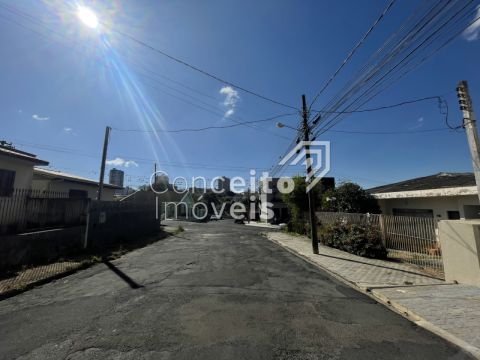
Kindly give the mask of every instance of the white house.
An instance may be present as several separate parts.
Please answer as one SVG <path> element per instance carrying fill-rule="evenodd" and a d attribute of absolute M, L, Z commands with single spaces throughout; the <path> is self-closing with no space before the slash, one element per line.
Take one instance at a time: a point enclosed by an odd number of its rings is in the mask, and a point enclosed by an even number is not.
<path fill-rule="evenodd" d="M 396 183 L 376 187 L 368 190 L 378 201 L 383 214 L 392 215 L 424 217 L 434 218 L 438 220 L 451 219 L 473 219 L 480 218 L 480 203 L 473 173 L 447 173 L 443 172 L 434 175 L 411 179 Z"/>
<path fill-rule="evenodd" d="M 30 189 L 33 176 L 33 170 L 35 165 L 48 165 L 48 162 L 37 158 L 36 155 L 16 149 L 12 146 L 3 141 L 0 144 L 0 196 L 10 196 L 13 192 L 14 189 Z"/>
<path fill-rule="evenodd" d="M 85 198 L 96 199 L 98 188 L 98 181 L 93 180 L 75 175 L 53 170 L 49 170 L 40 168 L 34 168 L 33 172 L 32 189 L 44 191 L 48 191 L 68 193 L 70 198 Z M 103 187 L 102 200 L 106 201 L 110 201 L 114 200 L 115 191 L 123 189 L 122 187 L 110 184 L 104 184 Z"/>

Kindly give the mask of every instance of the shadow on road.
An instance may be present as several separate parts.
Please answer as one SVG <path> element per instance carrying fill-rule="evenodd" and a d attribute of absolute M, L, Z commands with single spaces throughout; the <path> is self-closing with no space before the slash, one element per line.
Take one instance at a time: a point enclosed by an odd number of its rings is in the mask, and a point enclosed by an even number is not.
<path fill-rule="evenodd" d="M 132 289 L 136 289 L 143 288 L 143 286 L 137 283 L 127 275 L 120 270 L 114 265 L 109 261 L 107 259 L 103 259 L 102 262 L 111 270 L 129 285 Z"/>

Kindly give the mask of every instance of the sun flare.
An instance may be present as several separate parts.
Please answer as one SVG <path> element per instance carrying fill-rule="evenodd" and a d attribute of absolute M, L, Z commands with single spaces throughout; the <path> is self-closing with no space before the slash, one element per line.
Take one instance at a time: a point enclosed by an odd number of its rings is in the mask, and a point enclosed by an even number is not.
<path fill-rule="evenodd" d="M 93 29 L 98 27 L 99 22 L 97 16 L 92 10 L 88 8 L 83 6 L 79 6 L 77 11 L 77 15 L 80 20 L 87 26 Z"/>

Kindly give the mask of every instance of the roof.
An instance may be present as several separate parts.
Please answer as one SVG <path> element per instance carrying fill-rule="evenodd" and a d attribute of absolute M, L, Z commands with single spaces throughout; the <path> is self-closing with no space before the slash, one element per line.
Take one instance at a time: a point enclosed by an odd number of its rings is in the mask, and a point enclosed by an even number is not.
<path fill-rule="evenodd" d="M 450 173 L 442 172 L 437 174 L 412 179 L 368 189 L 367 191 L 378 198 L 416 197 L 439 196 L 472 195 L 476 193 L 476 187 L 475 178 L 473 173 Z"/>
<path fill-rule="evenodd" d="M 51 179 L 58 179 L 68 181 L 85 184 L 98 186 L 98 181 L 63 172 L 55 170 L 46 169 L 40 168 L 34 168 L 33 173 L 34 171 L 34 176 L 35 175 Z M 123 189 L 123 187 L 110 184 L 104 183 L 104 188 L 119 189 Z"/>
<path fill-rule="evenodd" d="M 39 159 L 33 154 L 16 149 L 11 146 L 0 145 L 0 154 L 6 156 L 12 157 L 26 161 L 32 162 L 35 165 L 49 165 L 49 162 L 44 160 Z"/>

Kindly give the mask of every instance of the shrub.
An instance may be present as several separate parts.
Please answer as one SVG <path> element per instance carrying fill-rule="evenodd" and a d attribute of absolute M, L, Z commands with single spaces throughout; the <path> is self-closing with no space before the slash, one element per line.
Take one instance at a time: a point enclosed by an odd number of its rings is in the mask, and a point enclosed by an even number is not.
<path fill-rule="evenodd" d="M 319 229 L 319 240 L 322 244 L 360 256 L 370 258 L 384 259 L 387 255 L 387 251 L 382 242 L 380 232 L 369 227 L 361 226 L 353 224 L 345 224 L 337 222 L 331 225 L 323 226 Z"/>

